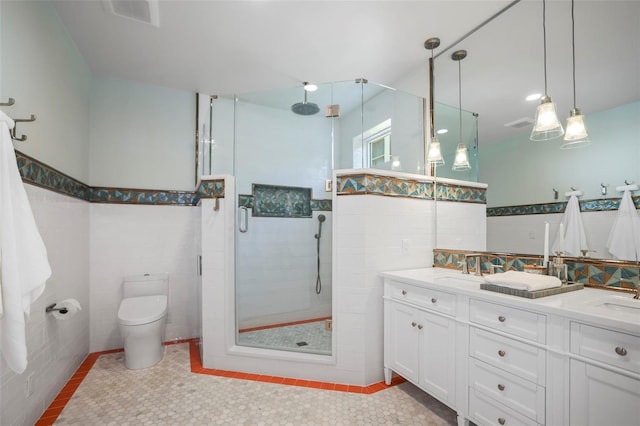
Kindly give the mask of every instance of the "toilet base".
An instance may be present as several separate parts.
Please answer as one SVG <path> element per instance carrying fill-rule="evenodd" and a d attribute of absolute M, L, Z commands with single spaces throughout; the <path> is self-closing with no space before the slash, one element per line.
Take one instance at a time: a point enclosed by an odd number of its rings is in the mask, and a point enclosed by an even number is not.
<path fill-rule="evenodd" d="M 136 370 L 151 367 L 159 362 L 163 359 L 165 347 L 163 341 L 166 316 L 159 320 L 148 324 L 132 326 L 120 325 L 121 333 L 124 339 L 125 365 L 128 369 Z"/>

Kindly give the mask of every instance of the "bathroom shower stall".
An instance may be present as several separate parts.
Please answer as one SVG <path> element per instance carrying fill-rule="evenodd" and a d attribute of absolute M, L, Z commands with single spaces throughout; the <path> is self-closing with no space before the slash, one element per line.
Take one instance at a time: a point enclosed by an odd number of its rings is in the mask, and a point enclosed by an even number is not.
<path fill-rule="evenodd" d="M 334 345 L 332 316 L 334 263 L 332 242 L 333 234 L 334 170 L 339 169 L 379 169 L 424 174 L 424 102 L 422 98 L 361 79 L 317 85 L 316 91 L 308 91 L 302 86 L 285 89 L 217 97 L 211 102 L 212 130 L 208 154 L 210 168 L 204 174 L 232 174 L 235 178 L 235 281 L 236 345 L 326 355 L 331 355 Z"/>

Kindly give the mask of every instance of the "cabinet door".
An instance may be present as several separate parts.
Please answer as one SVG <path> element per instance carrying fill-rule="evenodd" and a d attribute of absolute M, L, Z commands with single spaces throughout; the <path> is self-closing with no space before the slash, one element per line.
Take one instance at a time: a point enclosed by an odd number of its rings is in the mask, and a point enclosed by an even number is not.
<path fill-rule="evenodd" d="M 423 312 L 419 321 L 421 342 L 420 357 L 420 385 L 432 395 L 444 402 L 455 403 L 455 321 L 441 316 Z"/>
<path fill-rule="evenodd" d="M 410 307 L 394 303 L 389 303 L 388 310 L 387 328 L 386 331 L 387 335 L 385 352 L 387 356 L 385 360 L 385 367 L 389 368 L 408 380 L 418 384 L 419 375 L 419 344 L 418 321 L 419 311 Z"/>
<path fill-rule="evenodd" d="M 588 426 L 613 425 L 619 426 L 640 424 L 640 381 L 579 361 L 571 360 L 570 397 L 570 425 Z"/>

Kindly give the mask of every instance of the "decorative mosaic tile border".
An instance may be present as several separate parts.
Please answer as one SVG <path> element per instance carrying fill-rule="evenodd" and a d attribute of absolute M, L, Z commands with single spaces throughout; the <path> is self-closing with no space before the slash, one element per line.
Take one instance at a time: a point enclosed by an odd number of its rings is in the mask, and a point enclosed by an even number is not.
<path fill-rule="evenodd" d="M 608 289 L 634 289 L 631 285 L 621 282 L 621 278 L 637 281 L 640 276 L 640 262 L 632 262 L 598 259 L 566 257 L 565 264 L 567 264 L 569 281 L 581 283 L 587 286 Z M 502 265 L 504 271 L 511 270 L 522 271 L 525 265 L 538 265 L 542 263 L 543 256 L 470 251 L 442 249 L 434 249 L 434 267 L 462 270 L 458 263 L 464 261 L 464 255 L 470 253 L 483 253 L 480 258 L 481 268 L 484 273 L 490 273 L 490 265 Z M 476 258 L 469 258 L 469 270 L 475 268 Z"/>
<path fill-rule="evenodd" d="M 28 183 L 66 195 L 81 199 L 86 201 L 90 200 L 92 189 L 87 185 L 31 157 L 16 150 L 17 165 L 21 176 L 24 182 Z"/>
<path fill-rule="evenodd" d="M 196 191 L 184 191 L 156 190 L 121 188 L 91 187 L 35 159 L 16 150 L 18 168 L 23 181 L 50 190 L 86 201 L 97 203 L 137 204 L 154 205 L 176 205 L 185 206 L 196 205 L 201 198 L 223 198 L 225 194 L 224 180 L 220 179 L 202 181 L 200 185 Z"/>
<path fill-rule="evenodd" d="M 432 200 L 434 199 L 434 184 L 430 182 L 369 174 L 356 174 L 354 175 L 341 175 L 337 177 L 336 187 L 338 195 L 352 195 L 363 194 L 405 197 Z M 437 183 L 436 188 L 436 195 L 438 200 L 480 203 L 486 203 L 486 189 L 469 187 L 460 185 Z"/>
<path fill-rule="evenodd" d="M 558 202 L 552 203 L 496 207 L 487 208 L 487 217 L 525 215 L 556 213 L 564 213 L 568 202 Z M 579 202 L 581 212 L 607 211 L 617 210 L 622 198 L 608 199 L 584 200 Z M 633 197 L 635 208 L 640 209 L 640 196 Z"/>
<path fill-rule="evenodd" d="M 310 199 L 310 206 L 312 211 L 332 211 L 332 200 L 328 199 Z M 239 196 L 238 207 L 245 207 L 253 210 L 254 204 L 254 199 L 253 195 L 240 194 Z"/>

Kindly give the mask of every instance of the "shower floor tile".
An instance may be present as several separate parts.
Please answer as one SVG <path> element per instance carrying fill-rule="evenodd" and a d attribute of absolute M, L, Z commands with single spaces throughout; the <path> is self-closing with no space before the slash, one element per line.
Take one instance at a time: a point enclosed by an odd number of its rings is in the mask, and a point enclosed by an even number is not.
<path fill-rule="evenodd" d="M 248 346 L 275 349 L 291 350 L 299 352 L 322 354 L 331 354 L 332 332 L 325 329 L 325 321 L 321 320 L 299 324 L 267 328 L 258 330 L 241 332 L 238 335 L 238 344 Z"/>
<path fill-rule="evenodd" d="M 97 357 L 95 363 L 53 424 L 68 425 L 295 425 L 456 425 L 456 413 L 407 382 L 370 394 L 347 393 L 334 390 L 295 386 L 191 373 L 189 343 L 166 346 L 164 359 L 153 367 L 141 370 L 126 370 L 122 352 L 104 354 Z"/>

